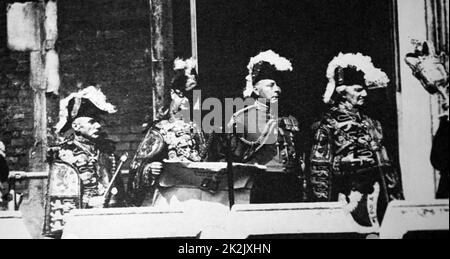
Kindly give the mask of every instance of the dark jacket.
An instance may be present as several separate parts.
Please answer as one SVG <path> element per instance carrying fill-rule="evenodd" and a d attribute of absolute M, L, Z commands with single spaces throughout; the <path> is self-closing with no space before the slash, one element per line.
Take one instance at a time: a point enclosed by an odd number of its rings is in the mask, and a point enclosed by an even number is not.
<path fill-rule="evenodd" d="M 446 116 L 441 119 L 440 126 L 433 140 L 433 144 L 430 159 L 432 164 L 435 169 L 440 171 L 441 177 L 436 197 L 440 199 L 441 198 L 449 198 L 449 162 L 448 158 L 449 150 L 449 122 Z"/>
<path fill-rule="evenodd" d="M 9 172 L 9 168 L 6 159 L 2 156 L 0 154 L 0 182 L 4 182 L 8 181 Z"/>

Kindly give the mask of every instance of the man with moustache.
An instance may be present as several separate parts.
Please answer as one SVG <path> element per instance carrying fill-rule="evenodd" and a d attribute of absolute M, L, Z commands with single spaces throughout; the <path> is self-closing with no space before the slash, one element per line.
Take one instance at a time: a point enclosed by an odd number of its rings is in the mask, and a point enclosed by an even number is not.
<path fill-rule="evenodd" d="M 283 80 L 288 72 L 293 70 L 291 62 L 272 51 L 272 49 L 261 53 L 251 59 L 248 65 L 247 87 L 244 92 L 244 97 L 257 99 L 254 104 L 241 110 L 234 114 L 227 127 L 231 135 L 231 158 L 233 162 L 262 165 L 268 168 L 265 172 L 255 176 L 250 199 L 250 203 L 275 203 L 298 202 L 302 201 L 302 168 L 303 162 L 299 142 L 299 128 L 298 121 L 292 116 L 278 116 L 278 106 Z"/>
<path fill-rule="evenodd" d="M 361 225 L 369 227 L 379 225 L 388 203 L 393 199 L 401 198 L 402 194 L 399 176 L 392 166 L 383 143 L 383 131 L 380 123 L 359 111 L 364 104 L 370 89 L 387 87 L 389 80 L 386 74 L 379 69 L 374 67 L 370 57 L 359 54 L 340 54 L 328 64 L 327 75 L 329 81 L 324 97 L 324 102 L 330 105 L 329 111 L 325 113 L 321 120 L 314 126 L 315 136 L 311 152 L 310 163 L 310 181 L 313 201 L 343 201 L 347 203 L 346 207 L 356 221 Z"/>
<path fill-rule="evenodd" d="M 112 197 L 110 202 L 105 201 L 104 196 L 113 174 L 116 170 L 116 158 L 113 152 L 115 150 L 113 142 L 107 139 L 101 128 L 102 115 L 116 113 L 116 107 L 106 101 L 106 97 L 98 87 L 91 86 L 70 95 L 61 101 L 60 121 L 56 126 L 56 133 L 65 135 L 64 141 L 55 146 L 50 148 L 48 152 L 48 161 L 50 165 L 49 186 L 46 208 L 46 218 L 44 232 L 48 235 L 59 234 L 65 224 L 63 215 L 75 208 L 101 208 L 105 206 L 119 206 L 124 194 L 120 181 L 115 186 L 112 191 Z"/>

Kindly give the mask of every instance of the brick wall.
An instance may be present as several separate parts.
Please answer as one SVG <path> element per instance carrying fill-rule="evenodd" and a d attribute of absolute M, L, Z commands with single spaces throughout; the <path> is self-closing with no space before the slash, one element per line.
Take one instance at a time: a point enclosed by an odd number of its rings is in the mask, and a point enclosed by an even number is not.
<path fill-rule="evenodd" d="M 6 146 L 7 160 L 12 170 L 25 170 L 28 165 L 28 154 L 33 144 L 32 136 L 33 120 L 33 92 L 30 88 L 28 83 L 29 69 L 29 57 L 28 53 L 11 52 L 6 49 L 6 4 L 3 0 L 0 4 L 0 138 Z"/>
<path fill-rule="evenodd" d="M 117 154 L 127 151 L 133 155 L 142 136 L 141 126 L 152 112 L 151 71 L 144 51 L 150 47 L 149 8 L 147 0 L 58 0 L 58 18 L 59 38 L 56 46 L 60 56 L 61 87 L 59 96 L 48 95 L 49 143 L 53 142 L 51 130 L 58 120 L 58 101 L 76 90 L 76 80 L 80 79 L 87 84 L 90 82 L 101 83 L 103 91 L 111 102 L 117 106 L 118 112 L 108 117 L 105 126 L 112 140 L 117 142 Z M 6 144 L 10 167 L 14 170 L 27 170 L 29 153 L 33 144 L 32 134 L 33 120 L 33 92 L 29 86 L 29 60 L 28 53 L 9 52 L 6 48 L 6 8 L 2 0 L 0 14 L 0 59 L 2 60 L 0 88 L 0 139 Z"/>
<path fill-rule="evenodd" d="M 64 97 L 76 89 L 76 80 L 80 79 L 86 83 L 91 82 L 101 83 L 103 91 L 111 102 L 118 107 L 118 113 L 108 116 L 106 127 L 111 139 L 118 142 L 116 146 L 118 154 L 127 150 L 132 155 L 137 147 L 141 138 L 141 126 L 145 121 L 146 115 L 150 115 L 152 111 L 151 74 L 150 66 L 146 61 L 145 50 L 150 47 L 149 9 L 147 0 L 128 1 L 124 0 L 86 0 L 82 1 L 58 0 L 59 14 L 59 42 L 58 47 L 61 63 L 60 71 L 62 78 L 61 96 Z"/>

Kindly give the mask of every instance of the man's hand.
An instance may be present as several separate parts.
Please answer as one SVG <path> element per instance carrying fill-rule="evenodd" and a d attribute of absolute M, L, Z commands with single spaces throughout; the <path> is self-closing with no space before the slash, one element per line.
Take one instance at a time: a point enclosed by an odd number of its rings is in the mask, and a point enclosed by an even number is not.
<path fill-rule="evenodd" d="M 163 168 L 163 164 L 160 162 L 153 162 L 149 164 L 149 167 L 151 171 L 151 174 L 155 176 L 159 176 L 162 172 Z"/>
<path fill-rule="evenodd" d="M 150 182 L 149 181 L 150 186 L 153 186 L 155 183 L 160 174 L 162 173 L 163 169 L 163 163 L 159 162 L 153 162 L 145 166 L 144 171 L 144 173 L 149 180 Z"/>
<path fill-rule="evenodd" d="M 104 206 L 105 200 L 103 196 L 94 196 L 96 197 L 92 197 L 89 199 L 88 206 L 92 208 L 103 208 Z"/>

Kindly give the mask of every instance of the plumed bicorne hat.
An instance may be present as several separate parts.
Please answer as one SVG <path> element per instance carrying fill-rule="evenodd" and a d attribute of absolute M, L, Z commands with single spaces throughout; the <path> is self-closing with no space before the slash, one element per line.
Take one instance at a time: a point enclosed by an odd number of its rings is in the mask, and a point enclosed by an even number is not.
<path fill-rule="evenodd" d="M 99 119 L 102 115 L 115 113 L 117 111 L 114 105 L 107 102 L 106 97 L 100 89 L 94 86 L 90 86 L 83 89 L 78 92 L 70 94 L 69 96 L 65 98 L 60 101 L 60 120 L 56 126 L 56 133 L 61 134 L 65 132 L 71 128 L 73 122 L 76 118 L 83 117 L 90 117 L 95 119 Z"/>
<path fill-rule="evenodd" d="M 196 79 L 197 75 L 196 66 L 196 60 L 192 57 L 185 60 L 180 58 L 174 59 L 174 72 L 184 72 L 179 75 L 175 75 L 174 79 L 172 83 L 172 89 L 176 89 L 185 92 L 193 90 L 197 86 Z"/>
<path fill-rule="evenodd" d="M 254 86 L 258 81 L 265 79 L 272 79 L 278 81 L 283 78 L 285 72 L 293 71 L 292 63 L 287 59 L 279 55 L 272 50 L 268 50 L 260 53 L 256 56 L 251 58 L 249 63 L 247 67 L 249 72 L 248 76 L 246 78 L 246 87 L 243 93 L 244 97 L 249 97 L 253 94 Z"/>
<path fill-rule="evenodd" d="M 353 85 L 357 84 L 366 87 L 368 89 L 385 88 L 389 82 L 389 79 L 386 74 L 382 70 L 375 67 L 371 58 L 360 53 L 355 54 L 351 53 L 344 54 L 340 52 L 328 65 L 327 71 L 326 75 L 329 81 L 327 85 L 323 100 L 326 104 L 332 103 L 332 98 L 335 92 L 340 92 L 344 89 L 346 85 Z"/>

